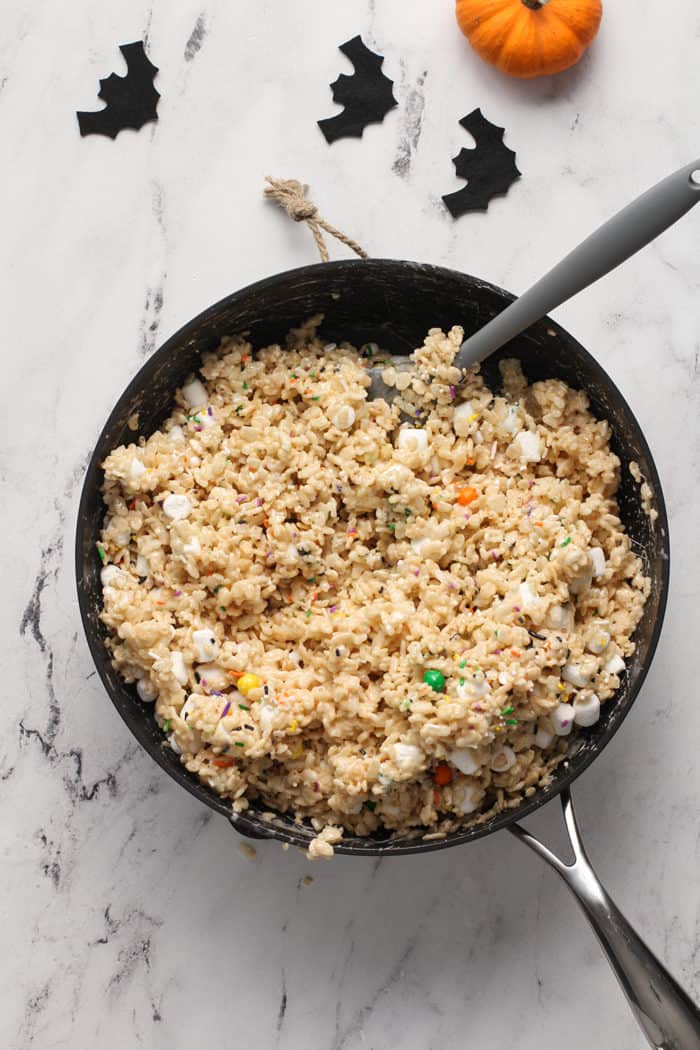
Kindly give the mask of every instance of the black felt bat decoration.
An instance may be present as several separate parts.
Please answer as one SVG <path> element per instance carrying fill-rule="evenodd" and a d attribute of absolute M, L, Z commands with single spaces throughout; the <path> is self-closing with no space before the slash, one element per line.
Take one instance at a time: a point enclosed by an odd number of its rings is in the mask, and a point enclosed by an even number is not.
<path fill-rule="evenodd" d="M 361 137 L 366 126 L 373 123 L 381 123 L 388 112 L 398 104 L 392 92 L 393 82 L 380 71 L 385 58 L 370 51 L 359 35 L 338 47 L 351 61 L 355 70 L 353 75 L 341 74 L 331 86 L 334 101 L 344 106 L 343 112 L 331 118 L 319 120 L 318 124 L 329 144 L 343 137 Z"/>
<path fill-rule="evenodd" d="M 516 154 L 503 144 L 504 129 L 490 123 L 478 107 L 459 122 L 473 137 L 476 144 L 474 148 L 463 148 L 453 160 L 458 177 L 467 179 L 467 185 L 460 190 L 444 196 L 443 200 L 454 219 L 470 211 L 486 211 L 492 198 L 506 194 L 511 185 L 521 176 L 515 162 Z"/>
<path fill-rule="evenodd" d="M 106 107 L 99 111 L 77 113 L 80 135 L 101 134 L 113 138 L 124 128 L 140 129 L 144 124 L 157 120 L 157 104 L 160 97 L 153 84 L 154 78 L 158 71 L 145 54 L 143 42 L 139 41 L 119 46 L 126 62 L 127 72 L 123 78 L 113 73 L 101 81 L 98 96 L 105 101 Z"/>

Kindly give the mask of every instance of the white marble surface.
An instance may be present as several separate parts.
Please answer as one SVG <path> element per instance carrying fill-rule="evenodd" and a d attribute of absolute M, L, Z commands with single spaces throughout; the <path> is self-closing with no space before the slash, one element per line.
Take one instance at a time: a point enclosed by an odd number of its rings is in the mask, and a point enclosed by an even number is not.
<path fill-rule="evenodd" d="M 700 12 L 693 0 L 676 0 L 673 17 L 653 0 L 608 0 L 600 40 L 578 69 L 554 81 L 522 84 L 503 79 L 471 55 L 453 26 L 451 1 L 189 0 L 123 0 L 118 4 L 5 0 L 0 55 L 0 133 L 3 146 L 0 256 L 4 389 L 0 450 L 3 487 L 3 730 L 0 740 L 2 915 L 0 1046 L 14 1048 L 183 1048 L 208 1043 L 289 1050 L 428 1050 L 432 1048 L 631 1050 L 643 1044 L 591 935 L 553 874 L 506 834 L 439 855 L 374 863 L 346 858 L 313 867 L 314 885 L 300 884 L 311 865 L 300 855 L 266 844 L 251 863 L 231 830 L 166 778 L 134 744 L 94 676 L 76 608 L 71 551 L 75 509 L 87 454 L 116 396 L 155 346 L 201 308 L 252 279 L 315 259 L 310 236 L 260 199 L 266 172 L 309 180 L 323 213 L 373 253 L 447 263 L 519 290 L 625 200 L 700 151 L 697 48 Z M 698 212 L 627 266 L 557 314 L 604 363 L 625 392 L 650 439 L 669 499 L 675 560 L 666 629 L 651 674 L 629 722 L 574 792 L 590 851 L 618 903 L 687 986 L 700 993 L 698 701 L 694 682 L 700 595 L 695 494 L 700 476 L 700 261 Z M 524 178 L 487 213 L 452 222 L 438 201 L 457 185 L 450 159 L 466 141 L 457 121 L 475 106 L 506 129 Z M 384 54 L 401 106 L 359 140 L 326 145 L 314 121 L 335 111 L 327 86 L 346 65 L 335 47 L 358 32 Z M 159 124 L 111 140 L 78 136 L 74 110 L 95 108 L 97 79 L 121 68 L 116 45 L 145 37 L 159 73 Z M 534 824 L 553 834 L 559 813 L 553 805 Z M 408 148 L 411 160 L 403 175 L 392 169 Z"/>

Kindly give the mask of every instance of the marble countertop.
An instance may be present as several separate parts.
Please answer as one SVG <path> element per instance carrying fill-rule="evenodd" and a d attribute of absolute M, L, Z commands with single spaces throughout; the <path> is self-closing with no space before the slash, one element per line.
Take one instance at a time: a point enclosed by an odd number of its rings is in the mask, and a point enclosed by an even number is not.
<path fill-rule="evenodd" d="M 494 1050 L 547 1048 L 633 1050 L 644 1043 L 589 930 L 557 877 L 506 833 L 442 854 L 377 862 L 342 857 L 324 865 L 266 843 L 248 860 L 231 828 L 170 781 L 135 744 L 95 677 L 78 616 L 72 565 L 74 518 L 86 458 L 115 399 L 149 353 L 192 315 L 230 291 L 271 272 L 314 261 L 312 238 L 260 198 L 265 173 L 307 180 L 324 215 L 377 255 L 416 258 L 466 269 L 518 292 L 630 197 L 700 152 L 700 114 L 695 93 L 700 12 L 694 0 L 677 0 L 673 17 L 651 0 L 608 2 L 598 43 L 577 69 L 551 81 L 520 83 L 502 78 L 472 55 L 453 25 L 452 4 L 379 0 L 231 3 L 224 0 L 123 0 L 115 5 L 6 0 L 0 46 L 0 129 L 3 146 L 0 257 L 5 392 L 0 449 L 3 488 L 3 731 L 0 740 L 0 839 L 3 871 L 0 1046 L 15 1048 L 184 1048 L 214 1042 L 285 1050 L 450 1050 L 472 1045 Z M 700 709 L 692 682 L 700 588 L 694 491 L 700 479 L 700 257 L 697 212 L 626 266 L 556 314 L 598 356 L 628 398 L 654 450 L 669 505 L 674 559 L 667 622 L 651 674 L 628 722 L 574 792 L 589 851 L 613 897 L 696 998 L 700 992 L 699 830 L 698 819 Z M 476 106 L 506 131 L 524 177 L 486 213 L 452 221 L 439 198 L 460 186 L 450 160 L 468 142 L 457 121 Z M 383 55 L 401 105 L 362 138 L 327 145 L 314 121 L 336 111 L 327 85 L 348 67 L 336 47 L 358 33 Z M 75 110 L 96 108 L 97 79 L 123 69 L 116 45 L 143 38 L 159 71 L 160 121 L 112 140 L 79 136 Z M 560 814 L 553 804 L 532 822 L 543 834 L 555 836 Z"/>

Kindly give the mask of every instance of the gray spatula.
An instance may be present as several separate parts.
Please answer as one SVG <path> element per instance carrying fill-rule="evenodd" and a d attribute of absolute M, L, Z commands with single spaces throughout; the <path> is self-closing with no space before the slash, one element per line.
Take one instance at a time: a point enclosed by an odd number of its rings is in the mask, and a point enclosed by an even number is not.
<path fill-rule="evenodd" d="M 670 227 L 700 201 L 700 159 L 664 179 L 610 219 L 569 254 L 524 294 L 463 343 L 454 361 L 455 367 L 466 368 L 482 360 L 557 307 L 614 269 Z M 373 368 L 369 373 L 372 381 L 369 391 L 369 398 L 382 397 L 391 402 L 397 395 L 396 389 L 385 385 L 381 378 L 381 368 Z M 410 370 L 414 365 L 408 359 L 395 363 L 396 370 Z"/>

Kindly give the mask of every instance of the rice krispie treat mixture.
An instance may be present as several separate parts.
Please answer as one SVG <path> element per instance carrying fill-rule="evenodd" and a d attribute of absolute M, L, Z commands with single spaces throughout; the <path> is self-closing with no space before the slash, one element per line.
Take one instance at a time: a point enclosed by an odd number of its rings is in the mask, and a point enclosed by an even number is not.
<path fill-rule="evenodd" d="M 254 351 L 242 338 L 227 340 L 178 393 L 172 415 L 149 439 L 113 450 L 104 463 L 106 516 L 100 546 L 105 622 L 115 668 L 137 689 L 184 765 L 241 811 L 255 798 L 266 808 L 310 819 L 317 834 L 310 855 L 330 855 L 344 831 L 363 836 L 382 826 L 396 832 L 439 835 L 517 802 L 548 780 L 577 728 L 591 726 L 618 686 L 650 585 L 619 520 L 615 498 L 621 463 L 609 449 L 610 425 L 591 416 L 586 396 L 555 379 L 528 385 L 516 360 L 502 365 L 504 392 L 495 397 L 474 368 L 462 387 L 452 361 L 464 334 L 431 330 L 408 376 L 387 363 L 383 379 L 401 391 L 395 406 L 367 399 L 367 366 L 382 356 L 376 346 L 323 345 L 312 324 L 290 333 L 287 346 Z"/>

